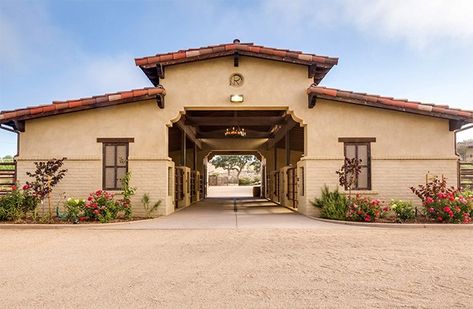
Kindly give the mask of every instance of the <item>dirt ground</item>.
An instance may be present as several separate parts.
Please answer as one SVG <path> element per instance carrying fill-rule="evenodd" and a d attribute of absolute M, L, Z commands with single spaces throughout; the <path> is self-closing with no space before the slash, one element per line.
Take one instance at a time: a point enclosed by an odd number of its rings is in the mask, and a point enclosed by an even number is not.
<path fill-rule="evenodd" d="M 173 230 L 101 230 L 87 229 L 34 230 L 0 230 L 0 308 L 246 308 L 351 308 L 473 308 L 473 234 L 471 229 L 393 229 L 336 226 L 334 229 L 235 229 Z"/>

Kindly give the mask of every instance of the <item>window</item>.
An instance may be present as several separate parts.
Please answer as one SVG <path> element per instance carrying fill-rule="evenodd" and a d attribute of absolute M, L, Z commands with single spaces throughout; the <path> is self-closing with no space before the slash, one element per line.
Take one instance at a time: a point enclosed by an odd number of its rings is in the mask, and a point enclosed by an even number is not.
<path fill-rule="evenodd" d="M 124 139 L 100 138 L 96 140 L 103 143 L 103 159 L 102 186 L 104 190 L 121 190 L 122 188 L 121 180 L 128 171 L 129 142 L 133 142 L 133 139 Z"/>
<path fill-rule="evenodd" d="M 355 158 L 362 161 L 360 163 L 361 169 L 360 173 L 357 178 L 355 183 L 354 190 L 371 190 L 371 142 L 375 142 L 377 140 L 374 138 L 340 138 L 339 141 L 344 143 L 344 154 L 345 158 L 351 159 Z"/>

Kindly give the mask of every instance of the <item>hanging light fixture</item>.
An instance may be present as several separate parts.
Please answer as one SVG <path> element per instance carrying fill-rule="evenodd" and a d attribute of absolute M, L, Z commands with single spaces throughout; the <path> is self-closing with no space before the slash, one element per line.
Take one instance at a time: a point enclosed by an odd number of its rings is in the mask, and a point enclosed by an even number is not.
<path fill-rule="evenodd" d="M 233 126 L 232 128 L 227 128 L 225 131 L 225 136 L 239 136 L 244 137 L 246 136 L 246 132 L 244 128 L 240 128 L 238 125 L 237 127 Z"/>
<path fill-rule="evenodd" d="M 224 135 L 227 137 L 236 137 L 240 136 L 241 137 L 245 137 L 247 133 L 244 128 L 239 128 L 241 127 L 237 124 L 236 123 L 237 111 L 234 111 L 234 116 L 233 114 L 234 120 L 234 125 L 230 128 L 226 128 Z"/>

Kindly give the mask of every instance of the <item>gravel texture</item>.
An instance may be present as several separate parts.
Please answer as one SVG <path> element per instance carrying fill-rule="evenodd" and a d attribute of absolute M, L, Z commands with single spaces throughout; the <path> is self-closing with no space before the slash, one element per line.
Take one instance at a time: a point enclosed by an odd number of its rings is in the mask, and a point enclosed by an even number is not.
<path fill-rule="evenodd" d="M 236 229 L 142 230 L 122 229 L 0 230 L 0 308 L 253 308 L 345 308 L 349 307 L 362 308 L 473 308 L 473 232 L 468 229 L 382 229 L 333 225 L 335 228 L 289 229 Z"/>

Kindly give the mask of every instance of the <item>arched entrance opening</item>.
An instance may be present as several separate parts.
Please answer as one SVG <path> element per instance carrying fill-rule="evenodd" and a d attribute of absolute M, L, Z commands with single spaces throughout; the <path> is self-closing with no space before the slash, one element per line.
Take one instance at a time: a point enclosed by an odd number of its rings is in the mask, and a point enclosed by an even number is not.
<path fill-rule="evenodd" d="M 262 197 L 261 189 L 262 187 L 262 166 L 265 159 L 262 156 L 258 151 L 212 151 L 207 157 L 206 172 L 207 170 L 207 188 L 206 197 L 211 198 L 246 197 Z"/>
<path fill-rule="evenodd" d="M 168 155 L 174 163 L 174 192 L 175 208 L 181 208 L 208 197 L 210 182 L 214 181 L 209 173 L 209 162 L 216 156 L 254 156 L 260 161 L 259 174 L 258 190 L 257 197 L 267 199 L 287 207 L 297 208 L 298 202 L 298 197 L 304 194 L 304 171 L 298 164 L 304 156 L 305 146 L 305 127 L 293 117 L 287 109 L 273 108 L 256 110 L 230 110 L 226 109 L 204 110 L 187 110 L 169 127 L 168 144 Z M 228 198 L 232 197 L 230 192 Z"/>

